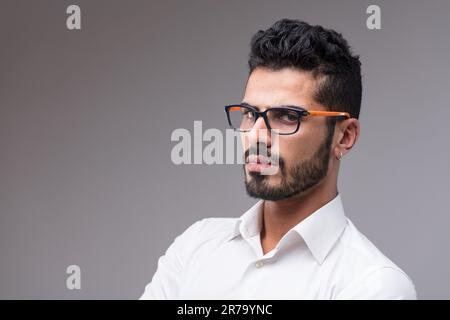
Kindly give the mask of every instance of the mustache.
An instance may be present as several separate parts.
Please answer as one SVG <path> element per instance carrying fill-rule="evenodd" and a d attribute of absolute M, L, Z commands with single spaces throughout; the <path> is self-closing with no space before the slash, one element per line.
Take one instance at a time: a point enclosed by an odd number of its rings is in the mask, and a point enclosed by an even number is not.
<path fill-rule="evenodd" d="M 246 160 L 250 154 L 255 155 L 261 155 L 269 157 L 271 157 L 271 152 L 269 148 L 267 148 L 267 145 L 262 143 L 258 143 L 257 145 L 252 145 L 245 151 L 244 156 Z M 264 151 L 263 153 L 260 151 Z"/>

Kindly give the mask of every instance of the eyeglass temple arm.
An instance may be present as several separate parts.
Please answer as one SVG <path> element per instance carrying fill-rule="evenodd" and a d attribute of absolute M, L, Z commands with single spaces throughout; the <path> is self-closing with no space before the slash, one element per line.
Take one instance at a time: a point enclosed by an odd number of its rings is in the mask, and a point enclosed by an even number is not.
<path fill-rule="evenodd" d="M 349 118 L 350 118 L 350 114 L 347 112 L 342 112 L 324 111 L 312 111 L 308 110 L 307 113 L 310 116 L 343 116 Z"/>

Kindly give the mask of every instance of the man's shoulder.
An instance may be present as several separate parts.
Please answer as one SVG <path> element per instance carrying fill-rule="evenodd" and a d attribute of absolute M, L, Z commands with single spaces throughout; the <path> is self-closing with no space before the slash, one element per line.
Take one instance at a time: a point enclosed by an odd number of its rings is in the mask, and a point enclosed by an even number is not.
<path fill-rule="evenodd" d="M 339 254 L 345 274 L 346 284 L 344 292 L 351 292 L 357 299 L 357 292 L 366 293 L 371 293 L 373 298 L 381 298 L 390 299 L 396 297 L 410 299 L 415 299 L 416 293 L 413 282 L 406 272 L 404 271 L 390 259 L 371 241 L 353 225 L 349 219 L 348 225 L 339 242 L 338 246 L 340 247 Z"/>
<path fill-rule="evenodd" d="M 348 259 L 353 260 L 356 264 L 357 267 L 360 262 L 361 267 L 374 266 L 399 268 L 395 263 L 391 260 L 370 240 L 361 232 L 355 226 L 348 218 L 348 224 L 339 242 L 341 253 L 346 260 Z"/>

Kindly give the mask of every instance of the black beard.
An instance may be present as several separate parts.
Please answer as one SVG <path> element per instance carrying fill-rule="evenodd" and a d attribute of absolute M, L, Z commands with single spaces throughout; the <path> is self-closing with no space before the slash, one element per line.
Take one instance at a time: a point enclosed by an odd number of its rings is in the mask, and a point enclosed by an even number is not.
<path fill-rule="evenodd" d="M 281 180 L 280 185 L 275 187 L 268 185 L 268 180 L 272 175 L 262 175 L 258 172 L 248 172 L 249 180 L 245 179 L 246 190 L 248 195 L 255 198 L 272 201 L 276 201 L 288 198 L 304 192 L 310 189 L 319 183 L 328 174 L 328 168 L 332 138 L 329 134 L 319 148 L 311 158 L 305 161 L 300 162 L 287 172 L 285 162 L 281 156 L 279 158 L 279 170 L 277 174 L 281 174 Z M 245 174 L 245 164 L 244 166 L 244 176 Z"/>

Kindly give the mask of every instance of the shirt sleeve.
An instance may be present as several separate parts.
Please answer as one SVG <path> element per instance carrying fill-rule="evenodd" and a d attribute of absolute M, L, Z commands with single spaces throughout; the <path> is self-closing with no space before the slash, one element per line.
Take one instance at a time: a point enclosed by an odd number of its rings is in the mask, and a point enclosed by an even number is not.
<path fill-rule="evenodd" d="M 342 300 L 417 300 L 417 295 L 414 285 L 410 278 L 402 271 L 391 267 L 383 267 L 371 272 L 363 278 L 347 287 L 338 295 L 337 299 Z"/>
<path fill-rule="evenodd" d="M 146 285 L 144 293 L 139 299 L 142 300 L 148 300 L 177 299 L 184 266 L 189 256 L 195 238 L 198 233 L 204 219 L 196 222 L 186 229 L 181 235 L 177 236 L 170 246 L 169 246 L 164 255 L 159 258 L 158 263 L 157 270 L 153 276 L 151 282 Z"/>

